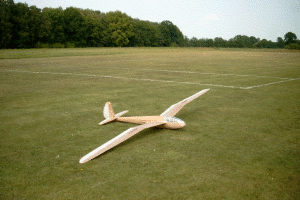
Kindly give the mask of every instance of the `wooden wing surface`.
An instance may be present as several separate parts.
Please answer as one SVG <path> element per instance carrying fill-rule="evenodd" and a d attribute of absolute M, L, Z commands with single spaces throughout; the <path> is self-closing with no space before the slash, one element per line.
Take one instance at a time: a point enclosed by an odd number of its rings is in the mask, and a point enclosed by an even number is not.
<path fill-rule="evenodd" d="M 88 162 L 90 160 L 98 156 L 117 145 L 133 136 L 139 132 L 147 128 L 154 127 L 165 123 L 163 122 L 156 122 L 154 123 L 148 123 L 134 127 L 128 129 L 109 141 L 105 143 L 88 154 L 81 158 L 79 162 L 82 163 Z"/>
<path fill-rule="evenodd" d="M 166 116 L 173 117 L 181 110 L 183 106 L 197 98 L 205 93 L 211 89 L 205 89 L 201 91 L 181 101 L 175 104 L 174 104 L 167 109 L 167 110 L 163 112 L 160 116 Z"/>

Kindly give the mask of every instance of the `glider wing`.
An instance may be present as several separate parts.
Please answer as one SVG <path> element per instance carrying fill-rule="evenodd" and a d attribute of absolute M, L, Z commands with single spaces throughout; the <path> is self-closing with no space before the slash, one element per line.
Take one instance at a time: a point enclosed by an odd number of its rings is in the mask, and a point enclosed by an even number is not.
<path fill-rule="evenodd" d="M 88 162 L 90 160 L 100 155 L 101 154 L 117 145 L 133 136 L 139 132 L 147 128 L 154 127 L 165 123 L 163 122 L 155 122 L 153 123 L 148 123 L 134 127 L 130 128 L 104 144 L 99 147 L 81 158 L 79 162 L 82 163 Z"/>
<path fill-rule="evenodd" d="M 160 116 L 168 116 L 173 117 L 180 111 L 183 106 L 197 98 L 203 94 L 210 90 L 211 89 L 205 89 L 201 91 L 181 101 L 175 104 L 174 104 L 167 109 L 167 110 L 163 112 Z"/>

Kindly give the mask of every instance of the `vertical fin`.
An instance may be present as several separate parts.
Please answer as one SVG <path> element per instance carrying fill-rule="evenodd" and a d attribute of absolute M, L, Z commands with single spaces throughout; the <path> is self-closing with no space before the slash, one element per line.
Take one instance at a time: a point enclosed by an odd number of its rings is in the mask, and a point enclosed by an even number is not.
<path fill-rule="evenodd" d="M 112 106 L 110 102 L 107 102 L 104 107 L 103 114 L 106 119 L 112 118 L 116 117 L 115 116 Z"/>
<path fill-rule="evenodd" d="M 128 112 L 127 110 L 122 112 L 118 113 L 115 115 L 112 107 L 110 102 L 107 102 L 104 107 L 103 114 L 105 118 L 106 119 L 102 121 L 98 124 L 101 125 L 102 125 L 115 120 L 117 118 L 123 115 Z"/>

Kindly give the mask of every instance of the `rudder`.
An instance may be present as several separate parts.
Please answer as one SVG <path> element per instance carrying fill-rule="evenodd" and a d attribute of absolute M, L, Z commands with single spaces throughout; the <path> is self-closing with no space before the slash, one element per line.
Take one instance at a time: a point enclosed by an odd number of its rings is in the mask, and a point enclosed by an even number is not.
<path fill-rule="evenodd" d="M 112 118 L 116 117 L 115 116 L 112 106 L 110 102 L 107 102 L 104 107 L 103 114 L 106 119 Z"/>
<path fill-rule="evenodd" d="M 124 111 L 119 113 L 115 115 L 111 104 L 110 102 L 107 102 L 104 107 L 103 114 L 106 119 L 100 122 L 99 125 L 102 125 L 115 120 L 116 118 L 121 116 L 128 112 L 129 111 Z"/>

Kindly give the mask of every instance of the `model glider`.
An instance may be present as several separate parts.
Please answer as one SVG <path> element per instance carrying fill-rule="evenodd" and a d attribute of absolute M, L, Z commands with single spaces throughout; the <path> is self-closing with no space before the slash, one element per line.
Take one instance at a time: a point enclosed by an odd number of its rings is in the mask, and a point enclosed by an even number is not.
<path fill-rule="evenodd" d="M 124 111 L 114 115 L 114 112 L 110 102 L 105 103 L 103 114 L 106 119 L 99 123 L 99 126 L 113 121 L 126 122 L 128 123 L 141 124 L 138 126 L 130 128 L 114 138 L 99 147 L 86 155 L 80 159 L 79 163 L 85 163 L 117 145 L 133 136 L 139 132 L 147 128 L 154 127 L 164 128 L 169 129 L 180 129 L 184 127 L 186 123 L 180 119 L 174 117 L 181 109 L 183 106 L 197 98 L 203 94 L 211 89 L 205 89 L 175 104 L 171 106 L 164 112 L 159 116 L 147 116 L 125 117 L 120 117 L 129 111 Z"/>

